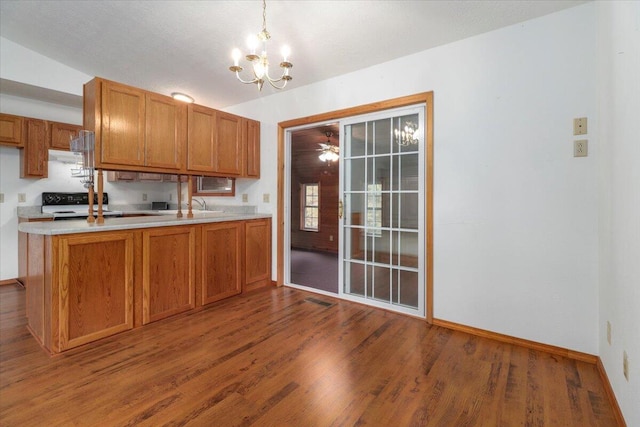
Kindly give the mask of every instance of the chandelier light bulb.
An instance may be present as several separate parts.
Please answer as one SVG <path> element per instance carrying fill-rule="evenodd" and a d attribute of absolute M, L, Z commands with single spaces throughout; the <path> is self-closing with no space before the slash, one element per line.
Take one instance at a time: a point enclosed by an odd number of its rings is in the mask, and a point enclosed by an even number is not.
<path fill-rule="evenodd" d="M 259 42 L 258 38 L 257 36 L 252 34 L 253 35 L 248 36 L 247 41 L 247 45 L 251 54 L 254 55 L 258 46 Z"/>
<path fill-rule="evenodd" d="M 232 52 L 232 57 L 234 62 L 234 66 L 238 66 L 239 65 L 239 61 L 242 56 L 242 55 L 241 51 L 237 48 L 234 48 Z"/>
<path fill-rule="evenodd" d="M 288 62 L 288 58 L 291 52 L 289 46 L 285 45 L 281 48 L 281 53 L 283 57 L 283 62 Z"/>

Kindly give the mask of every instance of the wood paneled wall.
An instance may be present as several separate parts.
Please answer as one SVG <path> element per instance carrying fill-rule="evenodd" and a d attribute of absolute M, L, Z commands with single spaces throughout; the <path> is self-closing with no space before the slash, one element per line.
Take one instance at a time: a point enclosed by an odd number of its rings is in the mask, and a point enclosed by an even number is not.
<path fill-rule="evenodd" d="M 312 143 L 313 149 L 306 147 L 296 149 L 297 144 L 292 147 L 291 205 L 291 243 L 292 247 L 338 253 L 338 208 L 339 186 L 339 162 L 325 163 L 318 158 L 319 152 L 314 150 L 317 145 Z M 319 228 L 318 232 L 300 230 L 300 185 L 308 183 L 320 183 L 320 201 Z"/>

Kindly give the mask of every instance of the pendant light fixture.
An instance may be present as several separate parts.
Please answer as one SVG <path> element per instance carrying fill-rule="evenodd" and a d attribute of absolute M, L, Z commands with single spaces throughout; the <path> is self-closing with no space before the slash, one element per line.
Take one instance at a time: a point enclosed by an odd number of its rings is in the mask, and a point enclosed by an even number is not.
<path fill-rule="evenodd" d="M 266 80 L 272 86 L 277 89 L 283 89 L 292 78 L 289 74 L 289 70 L 293 67 L 292 63 L 287 60 L 291 50 L 285 45 L 281 52 L 283 58 L 279 65 L 283 72 L 279 78 L 272 78 L 269 74 L 269 61 L 267 55 L 267 41 L 271 38 L 266 26 L 266 0 L 263 0 L 263 26 L 262 31 L 255 36 L 250 36 L 248 40 L 249 54 L 245 55 L 246 60 L 250 62 L 252 67 L 253 78 L 249 80 L 245 80 L 241 78 L 240 73 L 244 68 L 238 64 L 242 55 L 240 50 L 236 48 L 232 51 L 233 65 L 228 69 L 234 73 L 239 81 L 245 84 L 256 84 L 260 92 Z M 260 54 L 256 53 L 259 48 Z M 278 85 L 281 81 L 282 85 Z"/>

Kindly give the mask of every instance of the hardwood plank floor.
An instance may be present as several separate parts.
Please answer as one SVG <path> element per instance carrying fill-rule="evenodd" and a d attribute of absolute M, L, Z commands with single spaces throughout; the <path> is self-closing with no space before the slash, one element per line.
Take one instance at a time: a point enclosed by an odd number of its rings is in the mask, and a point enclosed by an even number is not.
<path fill-rule="evenodd" d="M 262 290 L 221 301 L 200 312 L 175 316 L 50 359 L 26 330 L 24 289 L 10 285 L 0 287 L 0 425 L 5 426 L 161 426 L 165 425 L 252 426 L 615 426 L 615 420 L 596 366 L 426 324 L 420 320 L 288 288 Z M 328 307 L 305 300 L 310 297 L 333 303 Z"/>

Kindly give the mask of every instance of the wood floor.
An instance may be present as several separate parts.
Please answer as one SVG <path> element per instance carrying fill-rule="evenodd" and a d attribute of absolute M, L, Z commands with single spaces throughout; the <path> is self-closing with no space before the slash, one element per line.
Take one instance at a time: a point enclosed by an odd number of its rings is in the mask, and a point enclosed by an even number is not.
<path fill-rule="evenodd" d="M 438 327 L 430 327 L 420 320 L 288 288 L 264 290 L 222 301 L 203 311 L 168 319 L 89 345 L 78 351 L 49 359 L 26 330 L 24 290 L 12 285 L 0 286 L 0 426 L 161 426 L 165 425 L 240 426 L 584 426 L 615 426 L 614 416 L 595 366 Z M 328 306 L 312 302 L 309 298 L 332 303 Z"/>

